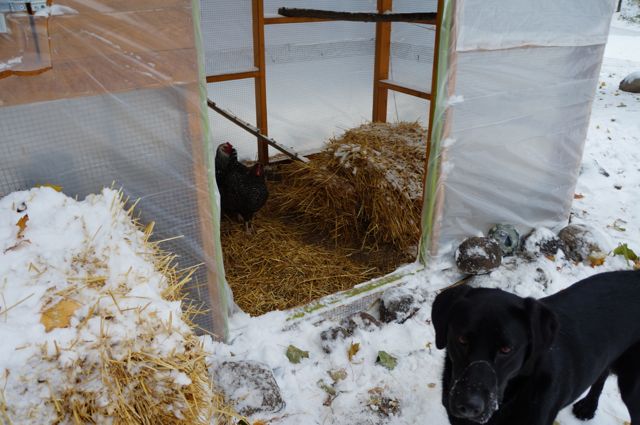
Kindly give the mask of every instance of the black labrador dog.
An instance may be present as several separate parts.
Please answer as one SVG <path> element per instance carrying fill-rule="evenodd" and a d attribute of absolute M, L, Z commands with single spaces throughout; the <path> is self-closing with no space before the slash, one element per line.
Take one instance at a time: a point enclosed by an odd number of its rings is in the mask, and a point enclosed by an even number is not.
<path fill-rule="evenodd" d="M 522 298 L 498 289 L 473 288 L 463 285 L 445 290 L 436 297 L 432 310 L 432 320 L 436 333 L 436 347 L 447 351 L 443 376 L 443 403 L 452 425 L 552 425 L 559 411 L 571 403 L 590 387 L 589 393 L 572 407 L 575 416 L 584 420 L 594 417 L 602 387 L 611 371 L 616 374 L 622 398 L 630 414 L 632 425 L 640 425 L 640 272 L 620 271 L 595 275 L 551 296 L 542 299 Z"/>

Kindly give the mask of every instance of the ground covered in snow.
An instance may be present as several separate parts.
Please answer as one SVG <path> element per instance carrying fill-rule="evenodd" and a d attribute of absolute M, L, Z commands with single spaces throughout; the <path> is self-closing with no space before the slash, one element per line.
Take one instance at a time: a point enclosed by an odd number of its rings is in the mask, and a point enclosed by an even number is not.
<path fill-rule="evenodd" d="M 440 398 L 441 389 L 440 378 L 443 356 L 435 347 L 434 332 L 430 322 L 430 305 L 437 290 L 451 283 L 452 276 L 415 270 L 415 266 L 407 266 L 410 274 L 407 290 L 424 300 L 421 309 L 403 324 L 389 324 L 374 330 L 356 329 L 353 335 L 335 342 L 331 354 L 326 354 L 322 349 L 320 333 L 336 324 L 327 322 L 317 327 L 307 322 L 285 333 L 286 315 L 277 311 L 254 319 L 239 313 L 231 318 L 230 344 L 212 344 L 211 364 L 214 369 L 227 360 L 252 360 L 265 363 L 272 369 L 287 407 L 273 415 L 255 415 L 253 420 L 262 419 L 274 424 L 424 424 L 443 425 L 448 423 Z M 615 17 L 595 102 L 572 214 L 572 223 L 583 223 L 599 230 L 597 238 L 602 248 L 609 251 L 622 242 L 640 252 L 640 160 L 640 95 L 617 91 L 619 81 L 633 71 L 640 70 L 640 27 L 627 21 L 621 22 Z M 532 261 L 516 260 L 505 261 L 502 267 L 488 276 L 477 280 L 477 284 L 503 288 L 524 296 L 538 297 L 557 292 L 578 280 L 598 272 L 628 268 L 633 265 L 620 256 L 607 256 L 603 265 L 595 268 L 587 264 L 574 264 L 560 255 L 553 259 L 542 256 Z M 590 422 L 577 421 L 566 408 L 557 419 L 561 425 L 593 424 L 604 425 L 621 425 L 629 419 L 616 387 L 614 378 L 609 378 L 596 417 Z M 290 344 L 309 352 L 309 357 L 296 364 L 291 364 L 284 354 Z M 397 358 L 397 365 L 391 371 L 375 362 L 381 350 Z"/>
<path fill-rule="evenodd" d="M 69 197 L 48 186 L 13 193 L 0 199 L 0 363 L 0 423 L 26 424 L 109 423 L 137 414 L 129 406 L 144 414 L 151 423 L 171 424 L 185 418 L 198 425 L 211 413 L 203 400 L 212 400 L 205 365 L 198 356 L 198 341 L 188 323 L 182 319 L 182 310 L 170 257 L 161 257 L 155 246 L 148 242 L 152 226 L 143 233 L 126 209 L 118 191 L 106 189 L 81 201 Z M 194 409 L 194 401 L 202 404 Z"/>

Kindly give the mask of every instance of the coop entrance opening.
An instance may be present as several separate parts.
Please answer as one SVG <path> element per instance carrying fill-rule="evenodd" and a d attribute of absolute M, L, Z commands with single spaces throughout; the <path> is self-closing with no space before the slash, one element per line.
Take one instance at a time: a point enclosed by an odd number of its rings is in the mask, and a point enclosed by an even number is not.
<path fill-rule="evenodd" d="M 239 158 L 256 160 L 266 167 L 269 199 L 253 219 L 251 234 L 234 217 L 222 216 L 221 241 L 226 277 L 233 291 L 235 302 L 252 315 L 295 307 L 392 272 L 402 265 L 416 260 L 422 220 L 422 196 L 427 150 L 427 130 L 435 112 L 437 64 L 441 1 L 409 2 L 386 0 L 371 3 L 358 0 L 325 4 L 333 10 L 297 9 L 283 9 L 277 0 L 247 0 L 230 2 L 202 2 L 202 24 L 211 122 L 216 145 L 230 142 L 237 146 Z M 272 156 L 276 150 L 284 154 L 284 162 Z M 313 7 L 314 2 L 301 2 L 298 6 Z M 386 124 L 388 118 L 397 124 Z"/>
<path fill-rule="evenodd" d="M 296 307 L 333 293 L 349 289 L 358 284 L 389 273 L 401 265 L 415 260 L 420 230 L 422 185 L 426 151 L 426 130 L 417 123 L 370 123 L 350 130 L 328 142 L 324 150 L 310 156 L 310 162 L 288 161 L 275 162 L 267 167 L 269 198 L 265 206 L 254 216 L 250 233 L 233 217 L 223 215 L 221 223 L 221 237 L 226 277 L 233 291 L 235 302 L 245 311 L 253 315 Z"/>

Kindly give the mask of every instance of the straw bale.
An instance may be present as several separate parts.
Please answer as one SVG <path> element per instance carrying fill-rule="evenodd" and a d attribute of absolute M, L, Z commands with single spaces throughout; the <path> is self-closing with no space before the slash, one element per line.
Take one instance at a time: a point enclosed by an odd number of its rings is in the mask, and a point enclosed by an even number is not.
<path fill-rule="evenodd" d="M 280 213 L 296 214 L 320 231 L 328 231 L 333 239 L 361 240 L 363 247 L 375 248 L 385 244 L 391 244 L 401 251 L 406 251 L 417 244 L 420 231 L 420 216 L 422 204 L 422 186 L 426 153 L 426 130 L 417 123 L 370 123 L 347 131 L 340 137 L 330 140 L 324 151 L 316 155 L 310 165 L 295 163 L 284 165 L 280 171 L 283 187 L 273 193 L 271 201 L 276 204 Z"/>

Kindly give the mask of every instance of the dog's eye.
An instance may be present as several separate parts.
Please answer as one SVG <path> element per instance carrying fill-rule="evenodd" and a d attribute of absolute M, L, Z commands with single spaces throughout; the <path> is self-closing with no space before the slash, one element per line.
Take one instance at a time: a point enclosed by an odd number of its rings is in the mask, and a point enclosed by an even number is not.
<path fill-rule="evenodd" d="M 505 354 L 509 354 L 512 350 L 512 348 L 508 346 L 502 346 L 500 349 L 500 353 Z"/>
<path fill-rule="evenodd" d="M 459 335 L 457 341 L 462 345 L 466 345 L 468 344 L 468 340 L 465 336 Z"/>

